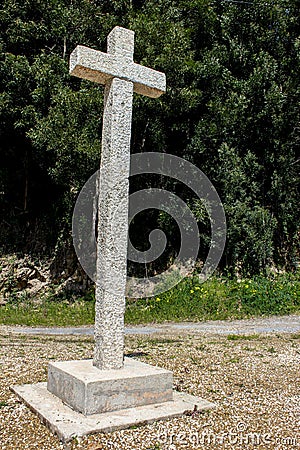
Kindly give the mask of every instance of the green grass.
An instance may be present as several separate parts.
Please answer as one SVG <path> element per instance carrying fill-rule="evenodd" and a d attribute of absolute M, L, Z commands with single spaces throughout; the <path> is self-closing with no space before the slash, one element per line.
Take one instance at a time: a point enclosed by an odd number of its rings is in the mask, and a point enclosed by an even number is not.
<path fill-rule="evenodd" d="M 233 341 L 240 340 L 255 340 L 260 338 L 261 337 L 257 334 L 249 335 L 230 334 L 227 336 L 227 340 Z"/>
<path fill-rule="evenodd" d="M 291 338 L 296 340 L 299 339 L 300 339 L 300 333 L 295 333 L 291 335 Z"/>
<path fill-rule="evenodd" d="M 158 296 L 136 300 L 128 299 L 125 320 L 126 324 L 160 323 L 166 321 L 190 321 L 235 319 L 259 316 L 278 315 L 300 313 L 300 275 L 299 274 L 285 274 L 270 278 L 256 277 L 251 279 L 237 280 L 214 277 L 202 284 L 198 283 L 198 277 L 187 278 L 172 289 Z M 90 295 L 85 299 L 60 300 L 52 297 L 36 302 L 31 301 L 25 298 L 17 301 L 15 297 L 11 298 L 6 305 L 0 307 L 0 323 L 8 325 L 19 324 L 30 326 L 76 326 L 92 324 L 94 320 L 94 297 Z"/>
<path fill-rule="evenodd" d="M 60 302 L 56 302 L 48 300 L 43 300 L 39 304 L 28 301 L 16 304 L 10 303 L 4 306 L 0 307 L 0 323 L 7 325 L 45 326 L 76 326 L 92 324 L 94 321 L 94 301 L 80 301 L 70 302 L 66 301 Z"/>
<path fill-rule="evenodd" d="M 200 285 L 196 277 L 186 279 L 171 290 L 159 296 L 135 301 L 128 300 L 125 319 L 130 324 L 170 321 L 187 321 L 236 319 L 256 316 L 288 314 L 300 312 L 300 279 L 299 274 L 283 274 L 272 278 L 258 277 L 238 281 L 224 278 L 213 278 Z"/>

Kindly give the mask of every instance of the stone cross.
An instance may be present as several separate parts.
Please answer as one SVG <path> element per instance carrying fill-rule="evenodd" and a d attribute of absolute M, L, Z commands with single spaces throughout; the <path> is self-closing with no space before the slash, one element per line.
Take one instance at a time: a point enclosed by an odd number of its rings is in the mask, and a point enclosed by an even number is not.
<path fill-rule="evenodd" d="M 128 220 L 128 181 L 130 166 L 130 146 L 133 92 L 154 98 L 158 97 L 165 92 L 166 84 L 165 74 L 137 64 L 133 62 L 134 42 L 134 32 L 120 27 L 115 27 L 108 36 L 107 43 L 107 54 L 82 46 L 77 46 L 70 56 L 70 73 L 75 76 L 105 85 L 100 174 L 99 185 L 97 263 L 96 288 L 95 349 L 93 364 L 100 369 L 119 369 L 123 368 L 124 352 L 124 321 L 127 260 Z"/>

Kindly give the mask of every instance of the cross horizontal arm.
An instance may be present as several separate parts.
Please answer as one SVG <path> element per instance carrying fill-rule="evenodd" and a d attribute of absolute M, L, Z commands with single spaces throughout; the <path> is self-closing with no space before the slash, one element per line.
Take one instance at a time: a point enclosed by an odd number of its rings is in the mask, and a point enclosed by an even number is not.
<path fill-rule="evenodd" d="M 123 58 L 117 55 L 102 52 L 80 45 L 75 48 L 70 57 L 70 74 L 75 76 L 102 84 L 106 84 L 111 78 L 118 78 L 133 82 L 134 86 L 134 92 L 150 97 L 156 98 L 166 92 L 166 78 L 164 73 L 146 67 L 135 63 L 127 58 Z"/>

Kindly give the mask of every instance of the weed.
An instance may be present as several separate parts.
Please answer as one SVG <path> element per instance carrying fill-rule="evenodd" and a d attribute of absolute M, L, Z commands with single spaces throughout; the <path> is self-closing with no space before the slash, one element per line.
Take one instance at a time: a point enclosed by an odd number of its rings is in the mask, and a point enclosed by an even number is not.
<path fill-rule="evenodd" d="M 260 338 L 261 337 L 257 334 L 252 335 L 234 334 L 230 334 L 227 336 L 227 340 L 233 341 L 240 340 L 255 340 Z"/>
<path fill-rule="evenodd" d="M 199 351 L 203 351 L 206 350 L 207 346 L 206 348 L 206 345 L 203 344 L 203 345 L 196 346 L 195 349 Z"/>
<path fill-rule="evenodd" d="M 298 340 L 296 339 L 300 339 L 300 333 L 296 333 L 291 335 L 291 339 Z"/>
<path fill-rule="evenodd" d="M 191 358 L 192 363 L 198 365 L 201 361 L 201 359 L 193 356 L 189 357 Z"/>
<path fill-rule="evenodd" d="M 240 359 L 238 358 L 232 358 L 227 361 L 229 363 L 239 363 Z"/>
<path fill-rule="evenodd" d="M 210 388 L 206 390 L 210 393 L 216 394 L 220 391 L 218 389 L 214 389 Z"/>

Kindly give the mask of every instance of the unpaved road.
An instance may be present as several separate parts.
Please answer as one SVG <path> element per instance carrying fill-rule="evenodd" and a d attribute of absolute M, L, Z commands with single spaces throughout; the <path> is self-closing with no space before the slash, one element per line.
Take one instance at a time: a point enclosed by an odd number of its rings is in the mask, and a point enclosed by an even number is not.
<path fill-rule="evenodd" d="M 295 333 L 300 332 L 300 315 L 291 315 L 287 316 L 277 316 L 258 318 L 228 321 L 217 321 L 173 323 L 155 324 L 151 325 L 127 326 L 124 332 L 129 335 L 136 334 L 141 334 L 139 335 L 162 333 L 164 334 L 173 332 L 195 334 L 199 333 L 210 334 L 245 334 L 268 333 Z M 0 332 L 19 333 L 33 335 L 93 335 L 93 326 L 79 327 L 39 327 L 33 328 L 29 327 L 17 326 L 13 327 L 9 326 L 0 326 Z"/>

